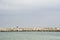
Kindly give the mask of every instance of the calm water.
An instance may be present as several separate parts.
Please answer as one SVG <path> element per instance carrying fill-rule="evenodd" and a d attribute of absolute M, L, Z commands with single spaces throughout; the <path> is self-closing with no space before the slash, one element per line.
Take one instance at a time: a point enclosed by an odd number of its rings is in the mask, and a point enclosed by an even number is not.
<path fill-rule="evenodd" d="M 0 40 L 60 40 L 60 32 L 0 32 Z"/>

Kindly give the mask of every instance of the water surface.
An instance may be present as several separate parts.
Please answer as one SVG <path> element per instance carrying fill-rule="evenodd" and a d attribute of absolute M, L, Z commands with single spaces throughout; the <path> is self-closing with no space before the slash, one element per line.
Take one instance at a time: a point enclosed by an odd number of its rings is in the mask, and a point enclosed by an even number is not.
<path fill-rule="evenodd" d="M 60 40 L 60 32 L 0 32 L 0 40 Z"/>

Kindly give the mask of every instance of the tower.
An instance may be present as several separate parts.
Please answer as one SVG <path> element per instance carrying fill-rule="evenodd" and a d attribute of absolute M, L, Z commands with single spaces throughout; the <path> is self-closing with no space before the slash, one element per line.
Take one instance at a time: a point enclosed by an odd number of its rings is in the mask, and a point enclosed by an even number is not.
<path fill-rule="evenodd" d="M 15 27 L 18 28 L 18 25 Z"/>

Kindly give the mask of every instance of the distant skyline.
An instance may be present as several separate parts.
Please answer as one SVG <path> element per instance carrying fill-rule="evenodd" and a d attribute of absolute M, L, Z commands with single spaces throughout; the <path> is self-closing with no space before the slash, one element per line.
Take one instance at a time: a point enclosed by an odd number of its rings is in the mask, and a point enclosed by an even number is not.
<path fill-rule="evenodd" d="M 48 27 L 52 26 L 57 27 L 55 26 L 60 27 L 60 0 L 0 0 L 0 27 L 14 27 L 18 25 L 18 26 L 25 27 L 21 25 L 23 25 L 27 26 L 28 24 L 28 27 L 31 27 L 34 25 L 37 26 L 35 25 L 39 26 L 44 27 L 42 26 L 46 27 L 44 26 L 50 26 Z M 29 25 L 30 25 L 31 26 L 29 26 Z"/>

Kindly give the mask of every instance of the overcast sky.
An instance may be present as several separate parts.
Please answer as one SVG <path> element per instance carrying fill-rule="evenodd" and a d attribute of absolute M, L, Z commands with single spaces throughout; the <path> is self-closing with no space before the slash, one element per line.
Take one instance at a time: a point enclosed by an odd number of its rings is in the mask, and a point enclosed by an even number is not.
<path fill-rule="evenodd" d="M 9 27 L 19 25 L 19 26 L 24 25 L 25 26 L 30 25 L 29 28 L 31 26 L 32 28 L 32 24 L 33 25 L 37 26 L 35 25 L 43 26 L 52 26 L 57 25 L 55 26 L 60 26 L 60 0 L 0 0 L 0 27 Z"/>

